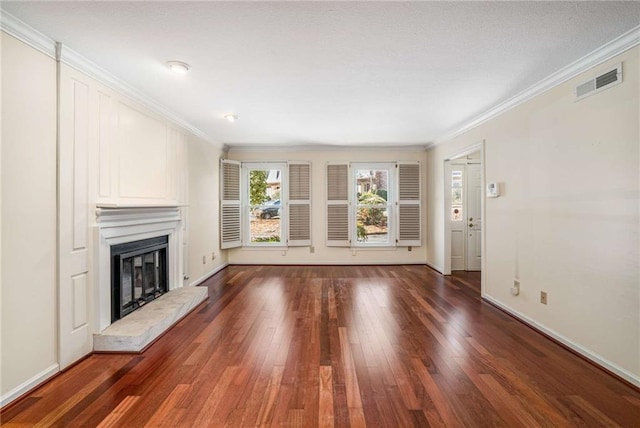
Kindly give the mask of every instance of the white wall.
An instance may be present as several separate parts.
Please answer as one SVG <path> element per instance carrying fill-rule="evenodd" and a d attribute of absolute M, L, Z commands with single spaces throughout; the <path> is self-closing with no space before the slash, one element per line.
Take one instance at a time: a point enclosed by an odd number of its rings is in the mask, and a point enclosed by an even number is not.
<path fill-rule="evenodd" d="M 220 251 L 219 228 L 219 161 L 222 156 L 222 149 L 192 135 L 188 142 L 189 201 L 188 212 L 189 233 L 188 237 L 187 274 L 190 278 L 188 283 L 193 284 L 199 283 L 211 274 L 227 264 L 227 251 Z M 212 253 L 216 255 L 212 260 Z"/>
<path fill-rule="evenodd" d="M 277 161 L 300 160 L 311 161 L 312 179 L 311 185 L 312 203 L 311 209 L 312 215 L 312 244 L 315 248 L 315 253 L 310 253 L 309 247 L 291 247 L 283 254 L 282 249 L 240 248 L 229 250 L 229 262 L 235 264 L 375 264 L 424 263 L 426 258 L 425 231 L 423 227 L 423 246 L 413 247 L 411 252 L 405 247 L 358 249 L 354 251 L 348 248 L 325 247 L 326 183 L 326 162 L 331 161 L 383 161 L 420 160 L 423 176 L 422 199 L 426 201 L 425 167 L 426 155 L 425 151 L 363 149 L 358 150 L 312 151 L 256 151 L 230 150 L 227 158 L 242 161 L 262 161 L 273 160 Z"/>
<path fill-rule="evenodd" d="M 29 388 L 57 370 L 56 305 L 56 266 L 55 262 L 56 242 L 56 65 L 54 60 L 1 32 L 2 137 L 1 170 L 2 204 L 1 227 L 2 231 L 1 334 L 2 351 L 1 362 L 1 393 L 3 398 L 22 384 Z"/>
<path fill-rule="evenodd" d="M 193 270 L 188 286 L 226 264 L 226 255 L 219 250 L 217 207 L 219 148 L 189 134 L 168 120 L 104 84 L 66 64 L 60 65 L 60 96 L 58 108 L 55 60 L 2 32 L 2 147 L 1 206 L 2 258 L 1 319 L 2 405 L 6 404 L 91 351 L 93 333 L 97 332 L 95 243 L 95 205 L 126 206 L 181 205 L 188 226 L 193 221 L 194 232 L 185 242 L 184 266 Z M 202 255 L 208 255 L 206 262 L 202 264 Z M 193 203 L 189 205 L 189 194 L 193 195 Z M 61 136 L 57 144 L 57 127 Z M 56 262 L 56 247 L 60 258 Z"/>
<path fill-rule="evenodd" d="M 639 47 L 635 48 L 575 78 L 428 152 L 430 190 L 428 208 L 428 262 L 440 268 L 444 266 L 443 160 L 485 139 L 485 181 L 502 183 L 502 197 L 486 200 L 486 216 L 484 221 L 486 244 L 485 296 L 525 318 L 635 383 L 640 385 L 640 271 L 639 212 L 640 128 Z M 577 102 L 573 102 L 572 91 L 574 86 L 607 70 L 623 60 L 623 83 Z M 521 281 L 521 294 L 516 297 L 510 295 L 509 288 L 517 276 Z M 538 303 L 541 290 L 548 292 L 548 305 Z"/>

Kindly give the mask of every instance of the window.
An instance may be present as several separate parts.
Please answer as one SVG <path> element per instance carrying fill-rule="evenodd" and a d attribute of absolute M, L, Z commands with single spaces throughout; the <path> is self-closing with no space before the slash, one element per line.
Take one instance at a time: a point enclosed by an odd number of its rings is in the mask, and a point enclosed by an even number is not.
<path fill-rule="evenodd" d="M 284 162 L 244 163 L 228 160 L 221 160 L 221 248 L 232 248 L 242 246 L 300 246 L 311 245 L 310 228 L 310 164 L 306 162 Z"/>
<path fill-rule="evenodd" d="M 356 232 L 356 245 L 383 245 L 387 246 L 396 242 L 390 222 L 390 215 L 393 206 L 391 198 L 394 192 L 388 192 L 392 187 L 390 182 L 391 174 L 395 168 L 395 164 L 352 164 L 353 173 L 352 180 L 355 191 L 353 198 L 355 208 L 354 225 Z"/>
<path fill-rule="evenodd" d="M 360 247 L 383 246 L 421 246 L 420 164 L 415 162 L 375 163 L 356 163 L 340 162 L 327 164 L 327 204 L 326 208 L 327 220 L 327 231 L 326 242 L 327 246 L 349 246 Z"/>
<path fill-rule="evenodd" d="M 463 210 L 463 172 L 459 170 L 453 170 L 451 178 L 451 221 L 463 221 L 463 216 L 462 212 Z"/>
<path fill-rule="evenodd" d="M 247 164 L 243 165 L 246 186 L 242 189 L 245 200 L 245 211 L 244 215 L 246 236 L 244 242 L 249 245 L 254 244 L 278 244 L 284 241 L 282 236 L 283 222 L 286 226 L 286 216 L 281 203 L 281 199 L 287 196 L 281 193 L 283 174 L 286 164 L 277 164 Z"/>

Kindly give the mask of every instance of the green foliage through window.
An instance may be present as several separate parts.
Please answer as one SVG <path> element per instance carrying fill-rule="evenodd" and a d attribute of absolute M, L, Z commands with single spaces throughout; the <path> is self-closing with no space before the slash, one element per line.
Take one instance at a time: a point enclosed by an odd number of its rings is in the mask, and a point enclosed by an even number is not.
<path fill-rule="evenodd" d="M 385 208 L 368 208 L 362 207 L 358 209 L 358 223 L 362 223 L 364 225 L 378 225 L 382 223 L 386 223 L 386 219 L 384 216 Z M 367 205 L 382 205 L 386 206 L 387 202 L 384 198 L 372 192 L 365 192 L 359 196 L 358 206 Z"/>
<path fill-rule="evenodd" d="M 269 200 L 267 193 L 267 181 L 268 171 L 264 170 L 250 170 L 250 205 L 259 205 Z"/>

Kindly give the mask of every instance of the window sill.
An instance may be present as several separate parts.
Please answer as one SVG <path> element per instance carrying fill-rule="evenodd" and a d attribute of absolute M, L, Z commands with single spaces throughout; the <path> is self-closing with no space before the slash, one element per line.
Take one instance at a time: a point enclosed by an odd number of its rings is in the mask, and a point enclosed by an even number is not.
<path fill-rule="evenodd" d="M 254 251 L 280 251 L 287 250 L 289 247 L 285 245 L 247 245 L 249 246 L 245 246 L 239 247 L 243 250 Z"/>
<path fill-rule="evenodd" d="M 353 246 L 349 247 L 348 246 L 349 250 L 356 251 L 398 251 L 399 247 L 391 245 L 372 245 L 370 246 Z"/>

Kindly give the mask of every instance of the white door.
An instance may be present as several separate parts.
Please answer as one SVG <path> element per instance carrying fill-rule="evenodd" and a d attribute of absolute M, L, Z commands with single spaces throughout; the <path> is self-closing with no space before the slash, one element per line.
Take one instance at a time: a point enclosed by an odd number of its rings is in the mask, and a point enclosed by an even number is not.
<path fill-rule="evenodd" d="M 465 270 L 470 271 L 477 271 L 481 270 L 481 237 L 482 229 L 481 206 L 482 191 L 481 182 L 481 164 L 466 164 L 466 184 L 465 188 L 466 192 L 466 218 L 466 263 Z"/>
<path fill-rule="evenodd" d="M 466 269 L 465 261 L 466 227 L 465 219 L 464 206 L 465 191 L 464 187 L 465 177 L 465 164 L 452 164 L 450 174 L 450 182 L 451 212 L 447 214 L 451 227 L 451 271 L 462 270 Z"/>

